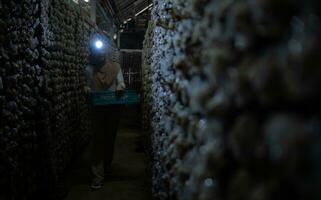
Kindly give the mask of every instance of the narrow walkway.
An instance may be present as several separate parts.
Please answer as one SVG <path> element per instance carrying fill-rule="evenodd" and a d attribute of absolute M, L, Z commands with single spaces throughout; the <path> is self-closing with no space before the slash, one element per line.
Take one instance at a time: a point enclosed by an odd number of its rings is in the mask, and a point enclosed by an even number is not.
<path fill-rule="evenodd" d="M 121 121 L 116 141 L 114 160 L 112 166 L 112 176 L 107 177 L 103 187 L 101 190 L 94 191 L 88 187 L 91 179 L 90 168 L 90 146 L 86 149 L 79 159 L 71 169 L 71 173 L 66 181 L 70 189 L 68 195 L 65 200 L 151 200 L 150 189 L 150 183 L 148 175 L 146 158 L 145 154 L 141 151 L 138 138 L 142 136 L 140 130 L 133 123 L 133 119 L 131 120 L 126 119 Z"/>

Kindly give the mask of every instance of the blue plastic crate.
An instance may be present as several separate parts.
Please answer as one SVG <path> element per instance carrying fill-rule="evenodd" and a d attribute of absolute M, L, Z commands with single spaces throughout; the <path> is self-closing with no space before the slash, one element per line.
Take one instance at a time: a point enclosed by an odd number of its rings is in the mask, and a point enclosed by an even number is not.
<path fill-rule="evenodd" d="M 140 101 L 140 97 L 137 91 L 129 90 L 125 90 L 122 98 L 116 98 L 116 93 L 111 91 L 94 92 L 90 92 L 90 94 L 89 96 L 91 104 L 95 106 L 103 105 L 107 105 L 126 104 L 139 104 Z"/>

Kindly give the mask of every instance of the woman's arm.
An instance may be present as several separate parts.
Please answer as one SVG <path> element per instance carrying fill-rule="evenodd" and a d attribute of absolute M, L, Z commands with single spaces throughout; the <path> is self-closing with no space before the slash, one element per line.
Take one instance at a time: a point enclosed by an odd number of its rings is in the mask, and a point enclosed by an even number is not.
<path fill-rule="evenodd" d="M 120 69 L 117 75 L 116 86 L 116 91 L 121 90 L 125 90 L 126 87 L 125 84 L 123 76 L 122 70 Z"/>

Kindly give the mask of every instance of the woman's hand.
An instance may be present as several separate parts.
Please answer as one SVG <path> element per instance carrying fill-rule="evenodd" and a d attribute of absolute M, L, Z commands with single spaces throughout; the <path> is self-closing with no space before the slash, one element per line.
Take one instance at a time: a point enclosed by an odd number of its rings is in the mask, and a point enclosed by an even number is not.
<path fill-rule="evenodd" d="M 119 99 L 123 97 L 124 95 L 124 90 L 116 90 L 116 98 Z"/>
<path fill-rule="evenodd" d="M 84 86 L 83 89 L 85 94 L 89 94 L 90 90 L 91 91 L 90 87 L 86 86 Z"/>

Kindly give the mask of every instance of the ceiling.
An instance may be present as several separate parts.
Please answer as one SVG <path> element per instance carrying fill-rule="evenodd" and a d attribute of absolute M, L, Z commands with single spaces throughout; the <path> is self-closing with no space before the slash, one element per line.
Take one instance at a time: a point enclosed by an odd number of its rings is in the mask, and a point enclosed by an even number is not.
<path fill-rule="evenodd" d="M 134 21 L 135 22 L 135 26 L 139 28 L 143 28 L 147 22 L 149 17 L 148 12 L 146 11 L 142 13 L 137 16 L 135 16 L 147 7 L 152 4 L 152 0 L 99 0 L 102 5 L 109 13 L 113 18 L 117 26 L 119 26 L 126 23 L 126 20 L 130 19 Z"/>

